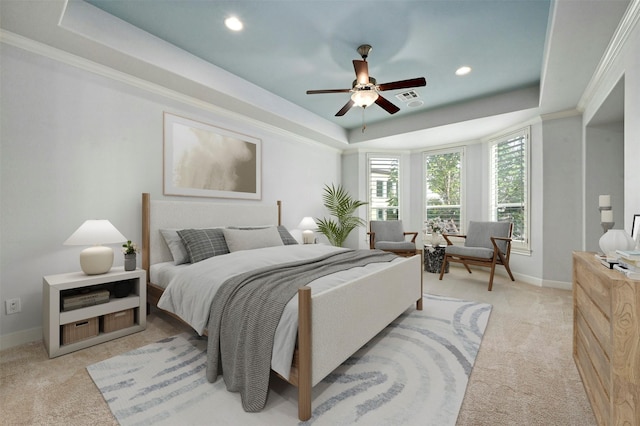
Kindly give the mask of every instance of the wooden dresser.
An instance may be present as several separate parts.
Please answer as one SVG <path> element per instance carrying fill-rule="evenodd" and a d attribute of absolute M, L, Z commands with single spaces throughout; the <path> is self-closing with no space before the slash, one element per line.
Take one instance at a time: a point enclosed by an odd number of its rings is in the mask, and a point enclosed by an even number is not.
<path fill-rule="evenodd" d="M 599 425 L 623 425 L 636 426 L 640 425 L 640 281 L 630 280 L 617 271 L 608 269 L 595 258 L 594 253 L 576 252 L 573 255 L 573 295 L 574 305 L 573 356 L 597 421 Z"/>

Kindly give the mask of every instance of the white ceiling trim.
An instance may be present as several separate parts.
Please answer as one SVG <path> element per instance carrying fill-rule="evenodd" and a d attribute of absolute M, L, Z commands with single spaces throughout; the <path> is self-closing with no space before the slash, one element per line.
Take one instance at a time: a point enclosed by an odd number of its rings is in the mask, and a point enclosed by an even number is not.
<path fill-rule="evenodd" d="M 240 121 L 254 127 L 273 134 L 292 139 L 317 147 L 322 147 L 333 151 L 342 152 L 341 148 L 331 146 L 286 130 L 282 128 L 260 121 L 201 100 L 178 92 L 134 76 L 113 69 L 103 65 L 56 48 L 5 30 L 0 29 L 0 43 L 4 43 L 18 48 L 97 75 L 149 92 L 180 103 L 198 108 L 215 114 L 220 117 Z"/>
<path fill-rule="evenodd" d="M 578 103 L 577 108 L 583 112 L 587 105 L 591 102 L 605 80 L 603 77 L 610 71 L 621 50 L 636 26 L 640 20 L 640 0 L 632 0 L 620 22 L 605 52 L 595 70 Z"/>

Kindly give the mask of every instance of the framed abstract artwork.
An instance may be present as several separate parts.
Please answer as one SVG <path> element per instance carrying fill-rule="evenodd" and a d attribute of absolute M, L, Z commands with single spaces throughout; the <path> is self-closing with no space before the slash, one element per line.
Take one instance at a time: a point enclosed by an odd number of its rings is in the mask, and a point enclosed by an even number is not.
<path fill-rule="evenodd" d="M 170 195 L 261 200 L 261 140 L 253 137 L 209 124 L 164 112 L 164 161 L 163 194 Z"/>

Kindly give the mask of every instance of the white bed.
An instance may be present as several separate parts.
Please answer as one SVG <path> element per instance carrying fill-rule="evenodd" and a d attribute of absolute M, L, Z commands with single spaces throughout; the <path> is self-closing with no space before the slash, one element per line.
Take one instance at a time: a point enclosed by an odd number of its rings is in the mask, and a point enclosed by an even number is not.
<path fill-rule="evenodd" d="M 414 303 L 421 309 L 422 291 L 422 277 L 421 256 L 413 256 L 386 263 L 376 263 L 324 277 L 300 289 L 297 296 L 287 306 L 277 330 L 272 359 L 272 369 L 286 380 L 298 387 L 299 418 L 306 421 L 311 415 L 311 388 Z M 253 203 L 226 205 L 213 203 L 151 200 L 149 194 L 143 194 L 143 262 L 143 266 L 148 272 L 148 302 L 177 316 L 200 333 L 205 332 L 208 300 L 215 292 L 215 285 L 208 287 L 199 277 L 211 275 L 210 271 L 225 264 L 227 272 L 218 278 L 220 283 L 235 271 L 244 271 L 252 265 L 270 265 L 282 258 L 295 260 L 313 258 L 336 249 L 330 246 L 310 245 L 272 247 L 242 252 L 234 252 L 189 265 L 172 265 L 172 256 L 160 233 L 160 229 L 206 228 L 230 226 L 263 226 L 280 224 L 280 203 L 274 206 Z M 209 297 L 199 296 L 200 292 L 212 293 Z"/>

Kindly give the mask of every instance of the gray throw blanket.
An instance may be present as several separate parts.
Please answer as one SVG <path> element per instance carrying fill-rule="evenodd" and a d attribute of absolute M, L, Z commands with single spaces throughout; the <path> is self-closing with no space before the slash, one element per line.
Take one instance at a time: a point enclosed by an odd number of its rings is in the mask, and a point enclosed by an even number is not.
<path fill-rule="evenodd" d="M 216 294 L 212 303 L 208 325 L 207 378 L 210 383 L 217 379 L 220 366 L 227 389 L 234 392 L 240 392 L 244 410 L 248 412 L 259 412 L 266 404 L 271 366 L 271 357 L 275 332 L 285 306 L 296 293 L 299 288 L 322 276 L 375 262 L 388 262 L 398 258 L 394 254 L 373 250 L 350 250 L 350 251 L 334 253 L 311 260 L 298 261 L 281 265 L 262 268 L 235 276 L 225 281 Z"/>

